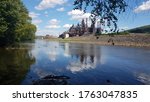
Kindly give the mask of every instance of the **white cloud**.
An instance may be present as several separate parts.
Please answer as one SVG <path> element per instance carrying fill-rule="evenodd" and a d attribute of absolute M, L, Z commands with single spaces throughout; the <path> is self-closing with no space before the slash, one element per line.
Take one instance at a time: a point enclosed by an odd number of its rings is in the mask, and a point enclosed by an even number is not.
<path fill-rule="evenodd" d="M 48 22 L 52 25 L 56 25 L 61 21 L 59 21 L 56 19 L 52 19 Z"/>
<path fill-rule="evenodd" d="M 50 26 L 46 26 L 46 28 L 54 29 L 59 28 L 61 27 L 58 25 L 48 25 Z"/>
<path fill-rule="evenodd" d="M 69 12 L 68 11 L 68 15 L 82 15 L 84 12 L 80 10 L 73 10 Z"/>
<path fill-rule="evenodd" d="M 47 26 L 46 27 L 46 28 L 50 28 L 55 29 L 55 28 L 59 28 L 62 27 L 58 25 L 60 21 L 59 21 L 56 19 L 52 19 L 49 21 L 49 25 Z"/>
<path fill-rule="evenodd" d="M 34 19 L 36 20 L 32 20 L 32 23 L 36 25 L 42 23 L 42 20 L 38 19 Z"/>
<path fill-rule="evenodd" d="M 58 36 L 63 32 L 61 31 L 60 31 L 57 29 L 50 29 L 52 30 L 46 29 L 40 29 L 42 30 L 37 30 L 36 35 L 44 35 L 42 36 L 49 34 L 49 35 Z"/>
<path fill-rule="evenodd" d="M 30 12 L 29 15 L 31 18 L 37 18 L 40 14 L 34 12 Z"/>
<path fill-rule="evenodd" d="M 60 8 L 58 8 L 57 11 L 61 11 L 59 12 L 65 11 L 64 7 Z"/>
<path fill-rule="evenodd" d="M 62 27 L 66 28 L 70 28 L 72 25 L 73 24 L 66 24 Z"/>
<path fill-rule="evenodd" d="M 38 19 L 34 19 L 36 20 L 32 20 L 32 24 L 36 25 L 36 26 L 39 30 L 39 24 L 42 23 L 42 20 Z"/>
<path fill-rule="evenodd" d="M 89 18 L 91 14 L 89 13 L 84 13 L 83 11 L 79 10 L 73 10 L 69 12 L 68 11 L 68 15 L 72 16 L 71 17 L 71 19 L 75 20 L 79 20 L 87 18 Z"/>
<path fill-rule="evenodd" d="M 134 12 L 137 13 L 144 11 L 150 10 L 150 0 L 147 1 L 142 3 L 143 4 L 139 6 L 134 9 Z"/>
<path fill-rule="evenodd" d="M 42 0 L 39 5 L 35 7 L 37 10 L 44 10 L 49 8 L 53 8 L 57 5 L 62 5 L 68 1 L 66 0 Z"/>

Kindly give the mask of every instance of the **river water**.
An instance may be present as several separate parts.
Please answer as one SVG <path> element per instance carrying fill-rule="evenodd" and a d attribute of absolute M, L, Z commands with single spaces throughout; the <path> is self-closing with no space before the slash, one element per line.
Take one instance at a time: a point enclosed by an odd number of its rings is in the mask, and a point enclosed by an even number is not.
<path fill-rule="evenodd" d="M 8 85 L 21 84 L 26 85 L 33 84 L 37 81 L 39 81 L 48 75 L 48 81 L 51 81 L 50 84 L 58 84 L 81 85 L 137 85 L 145 84 L 150 85 L 150 49 L 148 48 L 125 47 L 121 46 L 103 46 L 91 44 L 71 43 L 67 43 L 55 42 L 43 40 L 36 40 L 35 43 L 26 43 L 25 45 L 26 47 L 22 49 L 0 49 L 0 84 Z"/>

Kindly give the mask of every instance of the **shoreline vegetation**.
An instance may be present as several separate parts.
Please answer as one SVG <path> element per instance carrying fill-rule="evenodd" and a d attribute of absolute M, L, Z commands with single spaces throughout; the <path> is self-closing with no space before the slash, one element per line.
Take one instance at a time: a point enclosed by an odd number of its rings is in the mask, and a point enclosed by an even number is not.
<path fill-rule="evenodd" d="M 21 43 L 25 41 L 27 41 L 34 40 L 36 31 L 37 31 L 37 27 L 33 24 L 32 23 L 32 19 L 29 15 L 29 11 L 28 10 L 23 3 L 22 0 L 3 0 L 1 1 L 0 2 L 0 47 L 6 47 L 10 46 L 15 47 L 16 45 L 16 43 Z"/>
<path fill-rule="evenodd" d="M 95 36 L 91 35 L 87 36 L 71 37 L 63 39 L 61 38 L 46 38 L 46 40 L 55 41 L 63 42 L 76 43 L 84 43 L 93 44 L 106 45 L 110 45 L 125 46 L 143 47 L 150 47 L 150 34 L 127 34 L 125 35 L 105 35 Z"/>

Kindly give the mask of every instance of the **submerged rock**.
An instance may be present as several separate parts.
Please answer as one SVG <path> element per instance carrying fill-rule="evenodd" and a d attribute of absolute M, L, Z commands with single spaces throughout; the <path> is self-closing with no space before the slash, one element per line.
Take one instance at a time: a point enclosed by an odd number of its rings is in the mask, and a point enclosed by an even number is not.
<path fill-rule="evenodd" d="M 68 84 L 67 80 L 71 78 L 67 76 L 56 76 L 52 75 L 48 75 L 44 77 L 35 81 L 33 81 L 33 85 L 67 85 Z"/>

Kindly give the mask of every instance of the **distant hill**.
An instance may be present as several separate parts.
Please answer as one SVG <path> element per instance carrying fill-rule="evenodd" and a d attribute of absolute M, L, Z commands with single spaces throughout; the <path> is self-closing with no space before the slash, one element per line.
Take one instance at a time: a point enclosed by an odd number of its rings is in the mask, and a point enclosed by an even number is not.
<path fill-rule="evenodd" d="M 129 33 L 149 33 L 150 35 L 150 25 L 146 25 L 146 26 L 139 27 L 128 30 Z"/>

